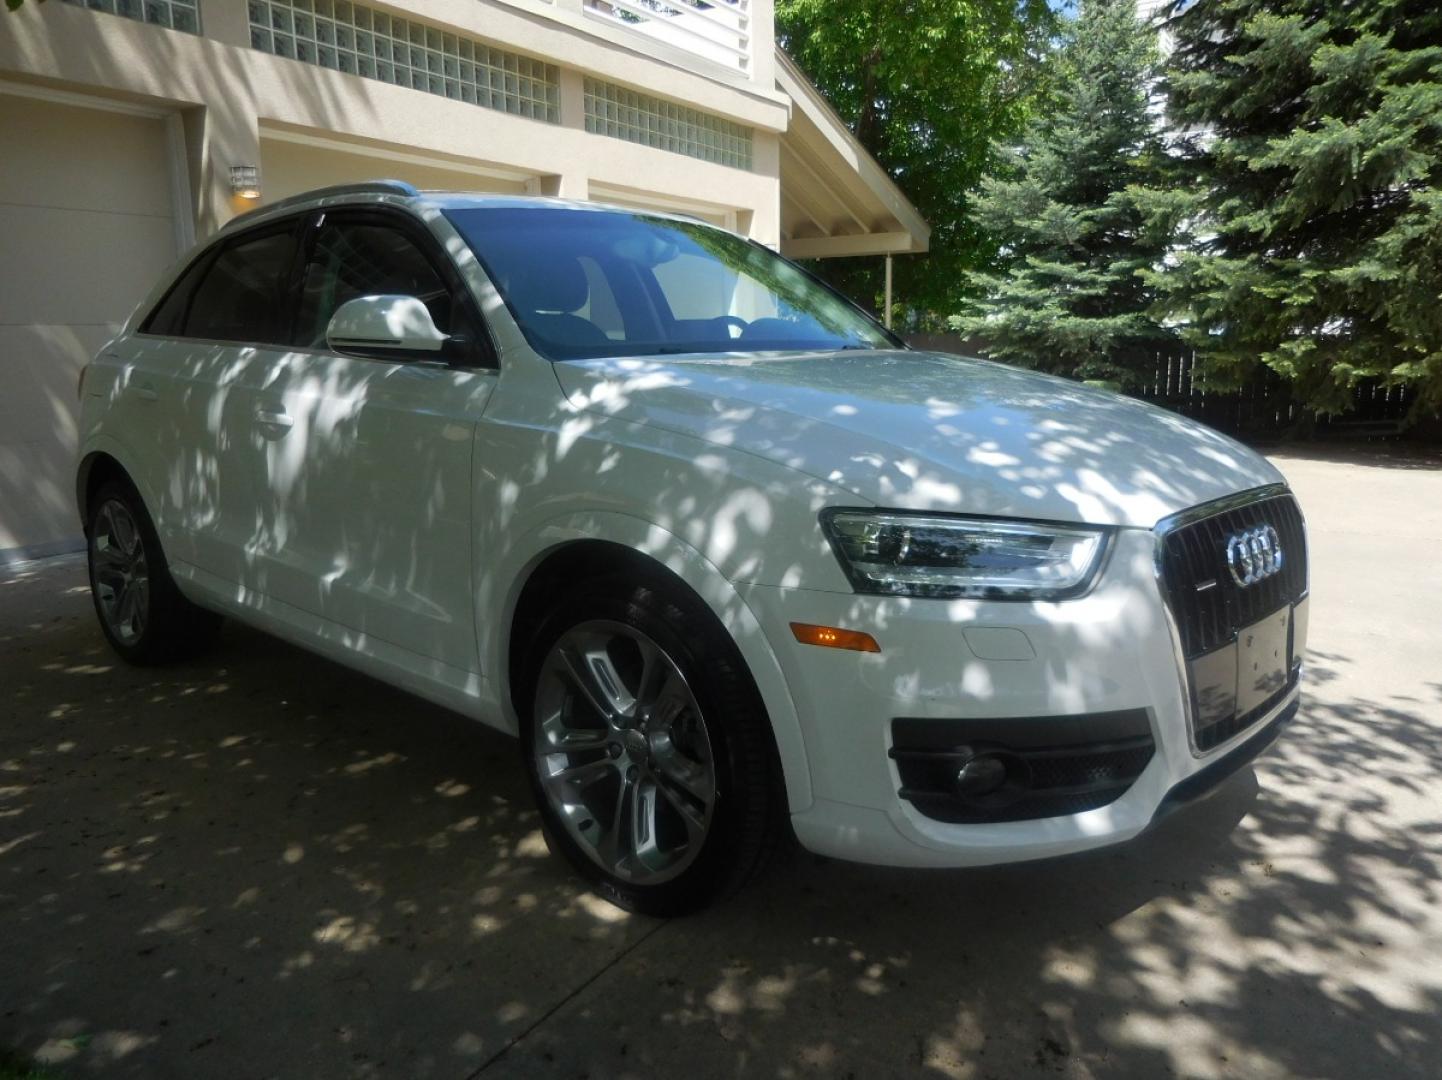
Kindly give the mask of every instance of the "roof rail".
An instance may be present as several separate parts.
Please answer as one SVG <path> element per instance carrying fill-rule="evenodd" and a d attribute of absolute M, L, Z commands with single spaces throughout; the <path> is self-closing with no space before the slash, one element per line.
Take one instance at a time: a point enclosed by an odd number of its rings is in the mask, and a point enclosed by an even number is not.
<path fill-rule="evenodd" d="M 390 194 L 411 197 L 420 196 L 420 190 L 408 182 L 394 179 L 376 179 L 323 187 L 300 193 L 254 209 L 238 215 L 225 224 L 226 228 L 259 215 L 319 199 L 336 196 L 362 194 Z"/>

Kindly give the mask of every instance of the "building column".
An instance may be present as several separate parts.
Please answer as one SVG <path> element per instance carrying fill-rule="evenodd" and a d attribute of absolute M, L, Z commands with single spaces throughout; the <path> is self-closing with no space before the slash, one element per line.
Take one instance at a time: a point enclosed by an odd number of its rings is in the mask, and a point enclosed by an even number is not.
<path fill-rule="evenodd" d="M 260 173 L 262 197 L 258 200 L 243 200 L 232 192 L 230 173 L 231 166 L 246 165 L 261 167 L 259 127 L 254 108 L 247 103 L 229 102 L 219 105 L 213 102 L 203 107 L 185 110 L 184 124 L 193 195 L 196 206 L 196 235 L 199 240 L 212 235 L 237 215 L 264 205 L 268 200 L 265 195 L 266 178 L 263 169 Z"/>
<path fill-rule="evenodd" d="M 589 176 L 583 172 L 569 171 L 562 174 L 545 174 L 534 177 L 526 181 L 526 193 L 532 195 L 562 198 L 575 201 L 585 201 L 589 199 Z"/>
<path fill-rule="evenodd" d="M 780 250 L 781 236 L 780 137 L 777 133 L 756 129 L 753 135 L 752 160 L 752 171 L 758 175 L 767 178 L 771 190 L 765 204 L 755 208 L 746 232 L 753 239 L 775 250 Z"/>
<path fill-rule="evenodd" d="M 206 97 L 202 104 L 180 106 L 178 110 L 185 148 L 185 158 L 192 204 L 195 239 L 204 241 L 236 215 L 265 204 L 265 176 L 261 174 L 262 199 L 254 201 L 240 199 L 232 193 L 229 168 L 233 165 L 261 165 L 257 109 L 243 82 L 225 83 L 225 92 Z M 198 0 L 202 38 L 241 48 L 250 49 L 248 5 L 229 0 Z"/>
<path fill-rule="evenodd" d="M 585 124 L 584 101 L 584 76 L 580 71 L 564 67 L 559 70 L 559 98 L 560 126 L 580 130 L 584 129 Z"/>
<path fill-rule="evenodd" d="M 768 90 L 775 87 L 774 0 L 748 0 L 748 28 L 750 32 L 750 56 L 747 73 L 757 85 Z"/>

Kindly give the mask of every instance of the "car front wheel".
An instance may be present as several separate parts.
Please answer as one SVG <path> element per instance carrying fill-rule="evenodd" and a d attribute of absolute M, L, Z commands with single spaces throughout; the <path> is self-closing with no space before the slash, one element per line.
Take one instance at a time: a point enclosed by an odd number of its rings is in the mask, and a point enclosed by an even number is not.
<path fill-rule="evenodd" d="M 784 818 L 774 750 L 764 706 L 730 638 L 700 602 L 652 586 L 617 587 L 567 601 L 547 620 L 539 636 L 530 712 L 523 733 L 523 748 L 551 845 L 565 855 L 608 899 L 629 910 L 667 916 L 692 910 L 739 886 L 759 868 Z"/>

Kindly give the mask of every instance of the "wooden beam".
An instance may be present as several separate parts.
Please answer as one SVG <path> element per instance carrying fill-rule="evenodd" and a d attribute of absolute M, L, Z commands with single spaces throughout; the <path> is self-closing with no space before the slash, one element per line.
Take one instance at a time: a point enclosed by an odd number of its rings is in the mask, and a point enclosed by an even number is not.
<path fill-rule="evenodd" d="M 793 102 L 792 122 L 783 138 L 787 142 L 810 141 L 817 136 L 830 152 L 820 151 L 826 159 L 836 154 L 847 177 L 859 183 L 885 206 L 889 214 L 917 238 L 912 251 L 927 251 L 930 228 L 896 184 L 855 138 L 818 91 L 779 47 L 776 54 L 777 85 Z"/>
<path fill-rule="evenodd" d="M 829 229 L 821 222 L 800 202 L 791 195 L 789 189 L 783 187 L 781 193 L 781 233 L 783 241 L 793 238 L 806 237 L 827 237 L 832 235 Z"/>
<path fill-rule="evenodd" d="M 825 237 L 814 237 L 783 240 L 781 250 L 783 255 L 792 258 L 820 258 L 909 253 L 915 251 L 912 234 L 905 232 L 887 232 Z"/>
<path fill-rule="evenodd" d="M 810 184 L 797 187 L 793 185 L 793 194 L 799 196 L 823 197 L 825 201 L 833 204 L 863 232 L 868 231 L 870 226 L 857 210 L 839 190 L 837 184 L 824 178 L 816 166 L 806 160 L 791 142 L 783 138 L 781 143 L 783 168 L 789 163 L 800 169 L 810 179 Z M 835 228 L 829 228 L 828 232 L 834 232 Z"/>

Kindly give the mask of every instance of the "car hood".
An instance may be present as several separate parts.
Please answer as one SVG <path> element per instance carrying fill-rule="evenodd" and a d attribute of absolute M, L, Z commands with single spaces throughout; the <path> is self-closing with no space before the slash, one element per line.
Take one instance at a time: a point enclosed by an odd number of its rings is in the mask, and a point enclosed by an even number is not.
<path fill-rule="evenodd" d="M 866 502 L 886 507 L 1150 528 L 1169 513 L 1283 478 L 1261 455 L 1198 423 L 1127 397 L 1018 368 L 943 354 L 897 350 L 743 356 L 725 355 L 567 361 L 554 365 L 563 390 L 574 405 L 757 455 L 824 480 Z"/>

